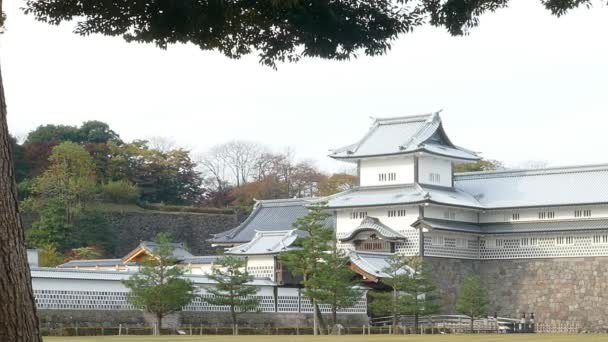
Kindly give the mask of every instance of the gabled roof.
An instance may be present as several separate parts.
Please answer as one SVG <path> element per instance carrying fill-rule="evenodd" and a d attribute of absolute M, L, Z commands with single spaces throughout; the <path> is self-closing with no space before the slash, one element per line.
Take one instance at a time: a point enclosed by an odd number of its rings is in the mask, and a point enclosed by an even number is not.
<path fill-rule="evenodd" d="M 292 245 L 300 235 L 296 229 L 286 231 L 275 231 L 257 232 L 254 238 L 250 242 L 231 248 L 226 251 L 226 254 L 247 255 L 275 254 L 293 249 Z"/>
<path fill-rule="evenodd" d="M 262 200 L 257 202 L 253 211 L 247 219 L 238 226 L 230 230 L 217 234 L 209 241 L 214 244 L 241 244 L 246 243 L 252 240 L 257 232 L 272 231 L 282 231 L 291 230 L 295 221 L 309 212 L 307 206 L 319 201 L 316 199 L 301 199 Z M 334 228 L 334 220 L 333 216 L 328 218 L 325 223 L 329 228 Z"/>
<path fill-rule="evenodd" d="M 339 239 L 342 241 L 349 241 L 353 239 L 361 232 L 368 231 L 372 231 L 378 234 L 382 239 L 387 240 L 396 241 L 401 240 L 405 240 L 405 236 L 385 225 L 377 218 L 369 216 L 366 216 L 362 221 L 360 225 L 355 229 L 350 232 L 349 235 Z"/>
<path fill-rule="evenodd" d="M 551 168 L 530 170 L 487 171 L 456 174 L 454 180 L 455 188 L 470 194 L 479 202 L 483 208 L 489 209 L 575 205 L 602 203 L 608 203 L 608 165 L 592 165 L 588 166 L 555 167 Z"/>
<path fill-rule="evenodd" d="M 366 252 L 358 251 L 350 251 L 350 268 L 356 273 L 360 274 L 366 282 L 376 282 L 381 278 L 390 278 L 391 276 L 384 271 L 391 265 L 389 265 L 388 258 L 393 254 L 387 253 Z M 406 272 L 412 272 L 411 268 L 409 271 L 403 271 Z"/>
<path fill-rule="evenodd" d="M 153 256 L 158 246 L 155 242 L 147 241 L 142 241 L 137 247 L 124 257 L 122 259 L 125 263 L 133 261 L 137 259 L 143 255 Z M 181 243 L 169 243 L 173 248 L 173 256 L 178 262 L 184 259 L 193 257 L 193 255 L 184 249 L 184 245 Z"/>
<path fill-rule="evenodd" d="M 441 119 L 438 112 L 428 114 L 411 116 L 384 118 L 376 118 L 368 133 L 358 142 L 332 151 L 330 157 L 337 159 L 356 159 L 366 157 L 384 156 L 402 154 L 409 154 L 417 152 L 424 152 L 459 160 L 477 160 L 481 159 L 474 152 L 458 147 L 451 142 L 443 130 Z"/>
<path fill-rule="evenodd" d="M 480 203 L 473 196 L 459 189 L 444 188 L 414 184 L 408 185 L 373 186 L 363 187 L 359 187 L 334 195 L 328 199 L 328 208 L 335 208 L 368 207 L 379 206 L 402 205 L 426 203 L 431 203 L 449 205 L 471 208 L 480 208 Z"/>
<path fill-rule="evenodd" d="M 429 218 L 421 218 L 414 222 L 411 226 L 417 228 L 426 228 L 432 230 L 440 230 L 461 232 L 472 233 L 481 233 L 482 231 L 480 226 L 476 224 L 465 222 L 445 220 Z"/>

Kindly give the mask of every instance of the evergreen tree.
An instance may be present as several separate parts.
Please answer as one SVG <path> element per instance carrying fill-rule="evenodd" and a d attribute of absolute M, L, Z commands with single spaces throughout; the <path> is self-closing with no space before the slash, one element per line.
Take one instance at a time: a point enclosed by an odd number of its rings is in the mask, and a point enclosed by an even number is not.
<path fill-rule="evenodd" d="M 156 315 L 159 335 L 162 324 L 162 318 L 166 315 L 181 310 L 182 307 L 190 303 L 195 297 L 193 283 L 180 277 L 186 272 L 182 269 L 175 266 L 177 261 L 173 255 L 174 247 L 170 244 L 169 235 L 165 233 L 157 234 L 155 241 L 157 245 L 153 252 L 153 256 L 143 261 L 138 273 L 132 276 L 124 282 L 125 286 L 130 289 L 128 301 L 135 306 L 148 312 Z"/>
<path fill-rule="evenodd" d="M 369 305 L 370 310 L 375 314 L 387 314 L 391 315 L 393 328 L 397 326 L 401 315 L 406 313 L 406 309 L 408 302 L 402 295 L 405 285 L 409 279 L 411 270 L 408 265 L 407 258 L 396 254 L 388 258 L 388 266 L 383 271 L 389 276 L 382 279 L 383 284 L 390 288 L 390 291 L 374 291 L 370 293 L 372 299 Z M 397 333 L 395 328 L 392 333 Z"/>
<path fill-rule="evenodd" d="M 304 295 L 310 299 L 313 305 L 313 314 L 314 334 L 316 335 L 321 330 L 317 323 L 323 325 L 317 298 L 316 294 L 320 292 L 321 281 L 317 277 L 323 268 L 323 261 L 331 251 L 331 243 L 333 240 L 334 232 L 326 227 L 325 221 L 331 214 L 325 210 L 325 203 L 319 203 L 310 206 L 308 214 L 299 218 L 293 223 L 293 227 L 301 231 L 306 233 L 306 235 L 298 239 L 297 243 L 301 248 L 281 253 L 279 256 L 280 261 L 296 276 L 303 276 Z"/>
<path fill-rule="evenodd" d="M 413 271 L 405 281 L 403 285 L 405 312 L 410 315 L 414 315 L 415 319 L 414 323 L 416 331 L 418 330 L 419 320 L 420 315 L 429 315 L 438 313 L 441 307 L 436 292 L 437 289 L 432 280 L 430 266 L 420 257 L 415 256 L 407 258 L 407 264 Z"/>
<path fill-rule="evenodd" d="M 334 234 L 332 234 L 333 239 L 330 244 L 331 248 L 330 252 L 323 257 L 323 261 L 317 273 L 311 275 L 309 282 L 310 289 L 313 297 L 317 299 L 318 303 L 330 305 L 331 310 L 332 324 L 337 325 L 337 313 L 338 309 L 352 306 L 361 298 L 363 291 L 357 287 L 357 282 L 354 277 L 354 273 L 346 266 L 350 258 L 347 253 L 337 247 L 337 241 Z"/>
<path fill-rule="evenodd" d="M 253 286 L 246 284 L 254 279 L 246 270 L 246 261 L 241 258 L 233 256 L 226 256 L 215 261 L 216 266 L 209 278 L 216 282 L 215 288 L 210 288 L 206 290 L 211 296 L 202 299 L 212 305 L 224 305 L 229 306 L 232 321 L 233 335 L 238 335 L 238 328 L 237 319 L 239 314 L 255 310 L 259 303 L 259 298 L 251 297 L 257 293 L 257 289 Z"/>
<path fill-rule="evenodd" d="M 472 276 L 465 278 L 463 285 L 459 292 L 456 307 L 457 312 L 466 315 L 470 317 L 470 328 L 473 332 L 475 318 L 483 317 L 487 314 L 489 302 L 487 292 L 481 285 L 481 281 L 479 276 Z"/>

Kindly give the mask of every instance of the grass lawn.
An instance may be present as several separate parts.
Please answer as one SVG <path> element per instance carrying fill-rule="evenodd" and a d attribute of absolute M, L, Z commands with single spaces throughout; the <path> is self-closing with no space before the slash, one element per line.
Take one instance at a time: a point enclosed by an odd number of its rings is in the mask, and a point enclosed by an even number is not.
<path fill-rule="evenodd" d="M 230 336 L 163 336 L 159 337 L 145 336 L 101 337 L 46 337 L 43 342 L 91 342 L 95 341 L 104 342 L 142 342 L 146 341 L 167 342 L 200 342 L 207 341 L 230 342 L 390 342 L 394 341 L 409 342 L 437 342 L 441 341 L 452 342 L 500 342 L 504 341 L 527 342 L 564 342 L 568 341 L 585 342 L 608 341 L 608 335 L 542 335 L 513 334 L 509 335 L 438 335 L 414 336 L 410 335 L 400 336 L 377 335 L 367 336 L 352 335 L 342 336 L 323 336 L 319 337 L 307 336 L 252 336 L 244 335 L 236 337 Z"/>

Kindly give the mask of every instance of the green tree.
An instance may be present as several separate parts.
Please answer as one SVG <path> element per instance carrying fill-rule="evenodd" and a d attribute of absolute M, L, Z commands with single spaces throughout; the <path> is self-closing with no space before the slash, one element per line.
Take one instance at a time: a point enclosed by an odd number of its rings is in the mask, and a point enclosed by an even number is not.
<path fill-rule="evenodd" d="M 18 183 L 22 181 L 28 176 L 29 170 L 25 157 L 25 151 L 24 147 L 20 145 L 15 137 L 11 136 L 9 137 L 11 144 L 11 149 L 14 166 L 16 180 Z"/>
<path fill-rule="evenodd" d="M 42 199 L 48 201 L 50 200 L 61 203 L 65 206 L 65 224 L 72 224 L 75 217 L 87 201 L 91 200 L 96 190 L 96 184 L 94 171 L 95 167 L 92 159 L 88 152 L 81 146 L 72 142 L 64 142 L 54 148 L 49 160 L 49 167 L 41 176 L 36 179 L 34 187 L 34 192 L 39 195 Z"/>
<path fill-rule="evenodd" d="M 203 297 L 203 300 L 212 305 L 221 305 L 228 306 L 229 308 L 232 321 L 233 335 L 238 335 L 238 328 L 237 319 L 239 314 L 256 310 L 259 303 L 259 298 L 252 297 L 257 293 L 257 289 L 253 286 L 246 284 L 254 279 L 246 270 L 246 260 L 235 256 L 225 256 L 215 261 L 216 266 L 209 277 L 212 280 L 216 282 L 215 286 L 206 290 L 212 296 L 208 297 Z"/>
<path fill-rule="evenodd" d="M 383 270 L 388 276 L 382 279 L 382 283 L 388 287 L 391 291 L 383 291 L 375 290 L 370 293 L 372 299 L 369 305 L 371 312 L 378 315 L 386 314 L 390 314 L 392 318 L 393 333 L 397 335 L 397 326 L 401 315 L 406 314 L 409 300 L 403 296 L 404 289 L 410 278 L 412 270 L 409 266 L 407 257 L 395 254 L 388 258 L 388 266 Z"/>
<path fill-rule="evenodd" d="M 139 198 L 140 191 L 138 187 L 126 180 L 121 180 L 117 181 L 111 181 L 101 186 L 101 194 L 104 200 L 109 202 L 116 203 L 135 203 Z"/>
<path fill-rule="evenodd" d="M 436 293 L 437 289 L 432 280 L 430 264 L 429 266 L 421 257 L 407 257 L 407 265 L 414 271 L 408 275 L 410 276 L 404 279 L 403 288 L 404 296 L 405 312 L 409 315 L 414 315 L 414 323 L 416 331 L 418 330 L 420 315 L 429 315 L 439 313 L 441 306 Z"/>
<path fill-rule="evenodd" d="M 39 250 L 39 267 L 55 267 L 63 263 L 64 263 L 64 258 L 62 254 L 58 252 L 55 246 L 51 244 L 42 246 Z"/>
<path fill-rule="evenodd" d="M 39 126 L 34 130 L 29 133 L 26 139 L 25 143 L 28 144 L 35 142 L 50 141 L 54 141 L 63 142 L 67 141 L 74 142 L 81 142 L 82 139 L 79 128 L 75 126 L 63 125 L 59 125 L 50 124 Z"/>
<path fill-rule="evenodd" d="M 308 214 L 299 218 L 293 223 L 293 227 L 301 231 L 305 232 L 305 236 L 298 239 L 297 243 L 301 248 L 294 250 L 283 252 L 278 256 L 280 260 L 295 276 L 302 275 L 303 277 L 304 295 L 310 299 L 314 308 L 313 318 L 315 336 L 318 331 L 322 331 L 318 325 L 319 321 L 323 325 L 316 295 L 320 289 L 320 285 L 317 277 L 322 270 L 324 259 L 331 250 L 331 243 L 334 237 L 334 233 L 332 229 L 328 229 L 325 224 L 326 219 L 331 215 L 325 208 L 325 203 L 319 203 L 310 206 Z"/>
<path fill-rule="evenodd" d="M 482 287 L 480 277 L 478 276 L 471 276 L 466 278 L 459 292 L 456 305 L 457 312 L 466 315 L 470 317 L 470 328 L 472 332 L 474 328 L 474 319 L 487 315 L 489 302 L 486 289 Z"/>
<path fill-rule="evenodd" d="M 335 326 L 338 322 L 337 317 L 337 311 L 342 308 L 349 307 L 360 301 L 363 291 L 357 287 L 358 283 L 355 278 L 353 272 L 346 266 L 350 259 L 347 253 L 338 248 L 335 234 L 331 234 L 333 238 L 330 242 L 331 250 L 324 256 L 318 272 L 311 275 L 308 283 L 313 297 L 317 299 L 318 303 L 330 305 L 331 311 L 332 324 Z"/>
<path fill-rule="evenodd" d="M 384 54 L 389 50 L 391 41 L 399 35 L 428 22 L 432 25 L 445 27 L 452 34 L 463 34 L 466 28 L 477 25 L 481 14 L 506 6 L 508 0 L 490 2 L 461 0 L 446 1 L 424 0 L 413 5 L 407 1 L 314 1 L 310 0 L 252 1 L 189 1 L 128 2 L 113 0 L 108 1 L 26 0 L 25 13 L 31 14 L 38 20 L 56 25 L 77 19 L 75 32 L 82 35 L 101 34 L 112 36 L 121 36 L 130 42 L 153 43 L 162 48 L 175 43 L 191 43 L 205 50 L 215 50 L 231 58 L 237 58 L 257 51 L 262 63 L 273 66 L 282 61 L 297 61 L 304 57 L 318 57 L 335 60 L 346 60 L 362 52 L 371 56 Z M 0 244 L 16 248 L 0 249 L 0 260 L 10 260 L 14 265 L 0 267 L 0 298 L 10 298 L 0 302 L 0 312 L 16 312 L 0 324 L 0 340 L 36 342 L 41 341 L 26 254 L 21 221 L 18 215 L 17 192 L 7 124 L 7 108 L 2 79 L 0 71 L 0 185 L 0 214 Z M 553 13 L 559 16 L 581 5 L 589 5 L 590 0 L 575 1 L 543 1 L 544 5 Z M 4 26 L 5 18 L 0 0 L 0 26 Z"/>
<path fill-rule="evenodd" d="M 173 255 L 174 248 L 171 244 L 168 234 L 162 233 L 157 236 L 155 240 L 157 247 L 154 251 L 154 256 L 143 261 L 139 271 L 124 282 L 125 286 L 130 289 L 128 301 L 135 306 L 155 315 L 157 319 L 158 330 L 159 334 L 162 326 L 162 318 L 166 315 L 181 310 L 182 307 L 190 303 L 195 297 L 195 288 L 191 282 L 182 278 L 184 274 L 184 270 L 176 266 L 177 261 Z"/>
<path fill-rule="evenodd" d="M 83 122 L 79 129 L 79 134 L 81 138 L 81 142 L 98 143 L 105 143 L 111 141 L 121 144 L 122 142 L 119 135 L 115 131 L 111 130 L 108 124 L 100 121 L 93 120 L 89 121 Z"/>

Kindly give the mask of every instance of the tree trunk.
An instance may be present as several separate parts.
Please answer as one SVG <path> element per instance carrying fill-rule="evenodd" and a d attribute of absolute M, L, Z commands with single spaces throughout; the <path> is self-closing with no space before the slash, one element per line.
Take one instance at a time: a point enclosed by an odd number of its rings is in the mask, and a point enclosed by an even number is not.
<path fill-rule="evenodd" d="M 18 202 L 7 122 L 7 111 L 1 74 L 0 70 L 0 299 L 0 341 L 22 342 L 39 342 L 41 339 L 32 288 L 30 269 L 28 263 L 22 223 L 18 210 Z"/>
<path fill-rule="evenodd" d="M 233 335 L 238 335 L 237 316 L 234 307 L 231 307 L 231 311 L 232 325 Z"/>
<path fill-rule="evenodd" d="M 417 312 L 416 311 L 415 316 L 414 327 L 415 331 L 418 331 L 419 323 L 419 313 Z"/>
<path fill-rule="evenodd" d="M 157 313 L 157 335 L 161 335 L 162 323 L 163 315 L 161 313 Z"/>
<path fill-rule="evenodd" d="M 327 330 L 327 325 L 326 325 L 320 309 L 318 303 L 317 304 L 315 300 L 314 309 L 318 318 L 318 326 L 320 334 L 323 335 Z"/>
<path fill-rule="evenodd" d="M 470 329 L 472 334 L 474 331 L 474 318 L 475 317 L 471 316 L 470 325 Z"/>
<path fill-rule="evenodd" d="M 393 292 L 393 300 L 392 325 L 393 333 L 397 334 L 396 333 L 396 327 L 398 323 L 398 311 L 399 299 L 397 290 L 394 287 Z"/>
<path fill-rule="evenodd" d="M 332 322 L 334 326 L 338 324 L 337 317 L 337 306 L 333 305 L 332 308 Z"/>

